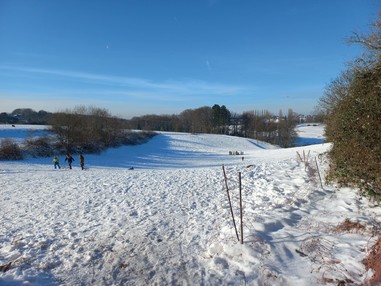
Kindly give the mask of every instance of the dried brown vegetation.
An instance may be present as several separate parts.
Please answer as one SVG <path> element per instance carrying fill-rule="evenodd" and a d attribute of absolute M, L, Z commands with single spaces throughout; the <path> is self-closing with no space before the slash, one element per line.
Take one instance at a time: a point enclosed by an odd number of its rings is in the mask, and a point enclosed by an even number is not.
<path fill-rule="evenodd" d="M 358 222 L 354 222 L 350 221 L 348 218 L 344 220 L 344 222 L 335 227 L 334 230 L 335 233 L 341 233 L 345 232 L 352 233 L 363 233 L 366 229 L 365 225 L 362 224 Z"/>
<path fill-rule="evenodd" d="M 364 286 L 377 286 L 381 285 L 381 236 L 380 236 L 374 246 L 372 247 L 370 252 L 368 256 L 363 262 L 367 269 L 371 269 L 374 271 L 374 275 L 372 276 L 371 280 L 367 282 Z"/>

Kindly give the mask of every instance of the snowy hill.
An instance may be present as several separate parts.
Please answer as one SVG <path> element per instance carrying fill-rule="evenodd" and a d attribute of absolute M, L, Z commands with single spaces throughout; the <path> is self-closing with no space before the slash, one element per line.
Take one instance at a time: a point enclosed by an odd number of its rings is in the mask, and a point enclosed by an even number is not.
<path fill-rule="evenodd" d="M 85 155 L 87 170 L 81 171 L 77 157 L 73 169 L 53 170 L 52 158 L 42 159 L 30 159 L 19 162 L 0 162 L 0 268 L 0 285 L 337 285 L 338 281 L 346 281 L 347 285 L 360 285 L 373 275 L 361 264 L 374 240 L 371 226 L 379 222 L 380 210 L 367 208 L 367 199 L 359 200 L 354 190 L 344 189 L 337 191 L 331 186 L 321 187 L 316 168 L 308 169 L 296 154 L 308 154 L 312 168 L 318 161 L 320 173 L 324 173 L 325 163 L 320 155 L 329 149 L 329 143 L 296 148 L 280 149 L 263 143 L 236 137 L 199 134 L 161 133 L 146 144 L 111 149 L 99 155 Z M 242 174 L 244 244 L 239 244 L 232 220 L 221 165 L 225 165 L 235 220 L 240 234 L 238 172 Z M 337 227 L 347 219 L 367 225 L 364 229 L 347 232 L 339 231 Z M 229 155 L 229 151 L 240 151 L 245 155 Z"/>

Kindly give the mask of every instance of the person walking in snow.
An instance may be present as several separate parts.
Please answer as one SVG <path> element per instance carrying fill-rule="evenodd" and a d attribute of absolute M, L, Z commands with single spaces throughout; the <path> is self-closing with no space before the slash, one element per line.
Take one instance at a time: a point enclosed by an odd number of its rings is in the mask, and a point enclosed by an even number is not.
<path fill-rule="evenodd" d="M 74 158 L 69 154 L 67 154 L 65 160 L 66 161 L 68 162 L 70 170 L 71 168 L 72 170 L 72 163 L 74 160 Z"/>
<path fill-rule="evenodd" d="M 83 154 L 80 154 L 79 157 L 80 163 L 80 167 L 81 165 L 82 170 L 84 170 L 84 158 Z"/>
<path fill-rule="evenodd" d="M 57 156 L 54 156 L 53 161 L 54 165 L 54 169 L 57 169 L 58 166 L 58 169 L 60 169 L 59 160 Z"/>

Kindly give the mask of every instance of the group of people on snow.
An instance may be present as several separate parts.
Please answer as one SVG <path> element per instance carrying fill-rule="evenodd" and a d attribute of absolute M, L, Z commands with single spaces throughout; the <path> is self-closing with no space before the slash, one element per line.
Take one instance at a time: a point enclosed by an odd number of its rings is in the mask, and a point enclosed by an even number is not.
<path fill-rule="evenodd" d="M 72 165 L 73 161 L 75 161 L 73 157 L 69 154 L 66 154 L 65 161 L 66 162 L 67 160 L 70 169 L 72 169 Z M 59 160 L 58 156 L 54 156 L 53 161 L 54 165 L 54 169 L 59 169 L 61 168 L 59 162 Z M 82 170 L 84 170 L 84 158 L 83 154 L 81 154 L 79 155 L 79 159 L 80 165 Z"/>

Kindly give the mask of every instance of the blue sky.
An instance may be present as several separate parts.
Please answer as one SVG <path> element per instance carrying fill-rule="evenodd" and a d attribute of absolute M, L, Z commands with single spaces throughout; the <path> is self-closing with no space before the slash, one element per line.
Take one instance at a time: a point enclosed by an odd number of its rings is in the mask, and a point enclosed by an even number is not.
<path fill-rule="evenodd" d="M 361 54 L 360 46 L 346 44 L 346 40 L 354 32 L 368 32 L 370 22 L 375 20 L 381 5 L 379 0 L 160 0 L 82 0 L 0 0 L 0 112 L 10 112 L 17 108 L 32 108 L 36 110 L 58 111 L 82 105 L 106 108 L 114 115 L 129 118 L 133 116 L 147 114 L 177 114 L 186 109 L 217 104 L 224 105 L 232 112 L 239 112 L 266 109 L 274 113 L 291 108 L 297 112 L 306 114 L 312 112 L 326 85 L 344 70 L 348 61 Z"/>

